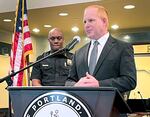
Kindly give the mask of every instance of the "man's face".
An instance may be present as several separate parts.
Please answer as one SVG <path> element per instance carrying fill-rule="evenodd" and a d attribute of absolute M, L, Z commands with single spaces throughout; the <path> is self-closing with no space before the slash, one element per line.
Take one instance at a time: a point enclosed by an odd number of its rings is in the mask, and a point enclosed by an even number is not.
<path fill-rule="evenodd" d="M 56 51 L 62 48 L 63 48 L 63 44 L 64 40 L 62 33 L 56 30 L 54 30 L 54 31 L 49 33 L 48 42 L 49 40 L 50 46 L 52 51 Z"/>
<path fill-rule="evenodd" d="M 105 23 L 98 13 L 98 12 L 97 8 L 93 8 L 95 7 L 91 8 L 88 8 L 85 10 L 83 20 L 84 24 L 84 28 L 85 32 L 90 39 L 98 39 L 104 35 L 105 31 Z"/>

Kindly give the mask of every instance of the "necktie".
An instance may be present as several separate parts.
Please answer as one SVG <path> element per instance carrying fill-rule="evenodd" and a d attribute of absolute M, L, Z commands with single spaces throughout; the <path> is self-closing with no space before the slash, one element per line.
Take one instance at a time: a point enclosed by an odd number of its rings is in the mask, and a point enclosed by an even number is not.
<path fill-rule="evenodd" d="M 94 44 L 94 46 L 91 52 L 89 64 L 89 71 L 92 76 L 97 62 L 97 60 L 98 46 L 99 42 L 97 41 L 95 41 Z"/>

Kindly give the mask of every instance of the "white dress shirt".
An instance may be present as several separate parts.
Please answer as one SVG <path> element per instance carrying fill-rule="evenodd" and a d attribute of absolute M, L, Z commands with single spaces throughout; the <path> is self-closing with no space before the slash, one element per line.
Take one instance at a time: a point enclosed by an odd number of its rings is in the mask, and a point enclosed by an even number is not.
<path fill-rule="evenodd" d="M 98 46 L 98 50 L 97 61 L 95 62 L 97 62 L 102 51 L 107 41 L 109 36 L 109 32 L 107 33 L 103 36 L 97 40 L 93 39 L 91 39 L 90 50 L 89 48 L 88 59 L 88 67 L 89 65 L 89 64 L 91 52 L 94 46 L 94 42 L 97 41 L 99 42 Z"/>

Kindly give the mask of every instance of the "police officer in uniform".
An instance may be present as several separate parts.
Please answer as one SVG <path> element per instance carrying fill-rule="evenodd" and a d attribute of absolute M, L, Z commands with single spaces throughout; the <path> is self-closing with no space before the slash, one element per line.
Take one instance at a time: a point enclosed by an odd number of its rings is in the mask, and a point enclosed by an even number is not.
<path fill-rule="evenodd" d="M 71 61 L 73 54 L 69 52 L 64 52 L 48 58 L 33 66 L 32 72 L 31 75 L 32 85 L 35 86 L 64 86 L 68 75 L 70 66 L 72 65 L 72 61 Z M 37 56 L 37 60 L 38 60 L 60 49 L 64 47 L 63 46 L 64 39 L 62 31 L 58 28 L 54 28 L 49 32 L 48 37 L 48 39 L 51 49 L 49 52 L 44 53 L 38 57 Z"/>

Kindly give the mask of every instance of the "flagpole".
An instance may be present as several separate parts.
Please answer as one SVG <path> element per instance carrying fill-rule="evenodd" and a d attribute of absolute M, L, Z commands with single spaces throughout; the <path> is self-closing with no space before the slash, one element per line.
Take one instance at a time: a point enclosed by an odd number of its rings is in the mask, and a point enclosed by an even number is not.
<path fill-rule="evenodd" d="M 23 17 L 22 22 L 22 28 L 23 26 L 22 31 L 22 35 L 24 41 L 24 14 L 26 7 L 25 3 L 26 5 L 26 1 L 23 0 L 22 5 L 22 19 Z M 27 84 L 25 85 L 30 86 L 30 68 L 28 68 L 27 71 L 27 78 L 25 79 Z M 28 53 L 25 57 L 24 55 L 26 63 L 23 64 L 28 66 L 30 62 L 29 61 L 29 55 Z M 26 81 L 26 79 L 27 79 L 27 80 Z"/>
<path fill-rule="evenodd" d="M 28 86 L 30 86 L 30 68 L 28 68 L 27 71 L 27 76 L 28 82 Z M 26 57 L 27 67 L 30 63 L 29 58 L 29 55 L 27 55 Z"/>

